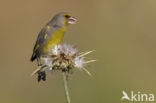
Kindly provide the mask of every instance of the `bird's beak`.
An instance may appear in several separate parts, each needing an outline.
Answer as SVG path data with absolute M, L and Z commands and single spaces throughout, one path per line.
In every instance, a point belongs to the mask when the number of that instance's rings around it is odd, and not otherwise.
M 72 16 L 68 18 L 68 24 L 76 24 L 77 19 L 74 17 Z

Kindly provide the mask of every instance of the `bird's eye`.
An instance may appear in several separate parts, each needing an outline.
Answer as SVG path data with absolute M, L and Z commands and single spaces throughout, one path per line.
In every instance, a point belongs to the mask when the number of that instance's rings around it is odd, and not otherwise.
M 71 16 L 67 14 L 66 13 L 65 18 L 70 18 Z

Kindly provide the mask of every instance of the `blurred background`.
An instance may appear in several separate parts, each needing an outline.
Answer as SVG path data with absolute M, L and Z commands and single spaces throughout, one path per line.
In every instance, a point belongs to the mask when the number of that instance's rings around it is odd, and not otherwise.
M 80 51 L 96 50 L 91 54 L 87 56 L 99 60 L 86 67 L 92 74 L 94 78 L 89 77 L 84 71 L 75 70 L 68 82 L 70 93 L 72 103 L 121 103 L 122 91 L 124 90 L 128 93 L 133 90 L 137 93 L 139 91 L 142 93 L 152 93 L 156 95 L 156 28 L 156 0 L 61 0 L 0 0 L 0 7 L 0 56 L 0 103 L 66 103 L 62 78 L 60 72 L 49 73 L 46 82 L 37 83 L 36 76 L 30 77 L 31 73 L 37 68 L 36 62 L 30 62 L 30 58 L 32 54 L 32 50 L 39 32 L 44 25 L 56 14 L 63 11 L 68 11 L 78 19 L 78 23 L 69 27 L 65 35 L 64 42 L 76 45 L 78 46 Z

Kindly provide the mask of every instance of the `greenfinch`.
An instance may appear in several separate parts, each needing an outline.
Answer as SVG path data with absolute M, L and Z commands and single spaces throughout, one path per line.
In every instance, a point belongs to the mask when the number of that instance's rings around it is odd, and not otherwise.
M 35 46 L 34 45 L 33 53 L 31 57 L 31 61 L 34 61 L 35 59 L 39 60 L 40 56 L 45 55 L 47 54 L 49 50 L 50 50 L 56 45 L 60 44 L 63 38 L 64 34 L 64 33 L 66 30 L 68 25 L 71 24 L 75 24 L 76 20 L 75 17 L 74 17 L 70 14 L 66 12 L 63 12 L 59 13 L 50 20 L 41 30 L 38 35 Z M 38 65 L 40 65 L 39 61 L 38 60 Z
M 63 12 L 59 13 L 50 20 L 41 30 L 38 35 L 35 45 L 33 49 L 33 53 L 30 60 L 33 62 L 36 58 L 37 59 L 38 65 L 39 66 L 41 65 L 40 61 L 40 57 L 42 56 L 46 56 L 47 55 L 49 50 L 53 49 L 54 46 L 60 44 L 62 41 L 64 34 L 64 33 L 66 30 L 69 24 L 74 24 L 76 23 L 76 19 L 70 14 L 66 12 Z M 46 76 L 45 72 L 38 72 L 38 83 L 41 80 L 45 81 L 46 80 Z

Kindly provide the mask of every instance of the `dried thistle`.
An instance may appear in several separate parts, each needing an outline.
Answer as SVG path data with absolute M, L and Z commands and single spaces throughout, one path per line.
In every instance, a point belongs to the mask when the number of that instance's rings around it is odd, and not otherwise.
M 94 62 L 97 60 L 90 60 L 86 61 L 85 58 L 85 56 L 94 51 L 91 51 L 83 53 L 79 53 L 76 47 L 68 44 L 63 44 L 61 45 L 55 45 L 53 49 L 51 49 L 48 53 L 48 55 L 43 55 L 45 56 L 40 57 L 40 61 L 39 61 L 41 65 L 32 73 L 32 75 L 34 74 L 38 74 L 38 81 L 42 80 L 45 81 L 46 79 L 46 73 L 53 70 L 60 70 L 67 73 L 67 74 L 74 69 L 77 68 L 80 70 L 83 70 L 87 72 L 87 74 L 91 76 L 91 74 L 88 70 L 84 68 L 85 64 L 92 62 Z
M 48 55 L 45 55 L 41 56 L 39 60 L 38 59 L 38 64 L 40 64 L 36 70 L 31 74 L 38 74 L 38 83 L 41 80 L 45 81 L 46 79 L 46 73 L 53 70 L 60 70 L 62 71 L 62 75 L 64 84 L 65 91 L 67 103 L 70 103 L 70 98 L 67 83 L 67 76 L 70 71 L 76 68 L 78 68 L 80 70 L 85 70 L 88 75 L 92 76 L 90 72 L 85 68 L 84 69 L 85 64 L 87 64 L 91 62 L 95 62 L 97 60 L 88 60 L 87 62 L 85 56 L 94 51 L 91 51 L 83 53 L 79 53 L 75 46 L 70 45 L 66 44 L 61 44 L 63 45 L 55 45 L 53 49 L 51 49 L 48 53 Z

